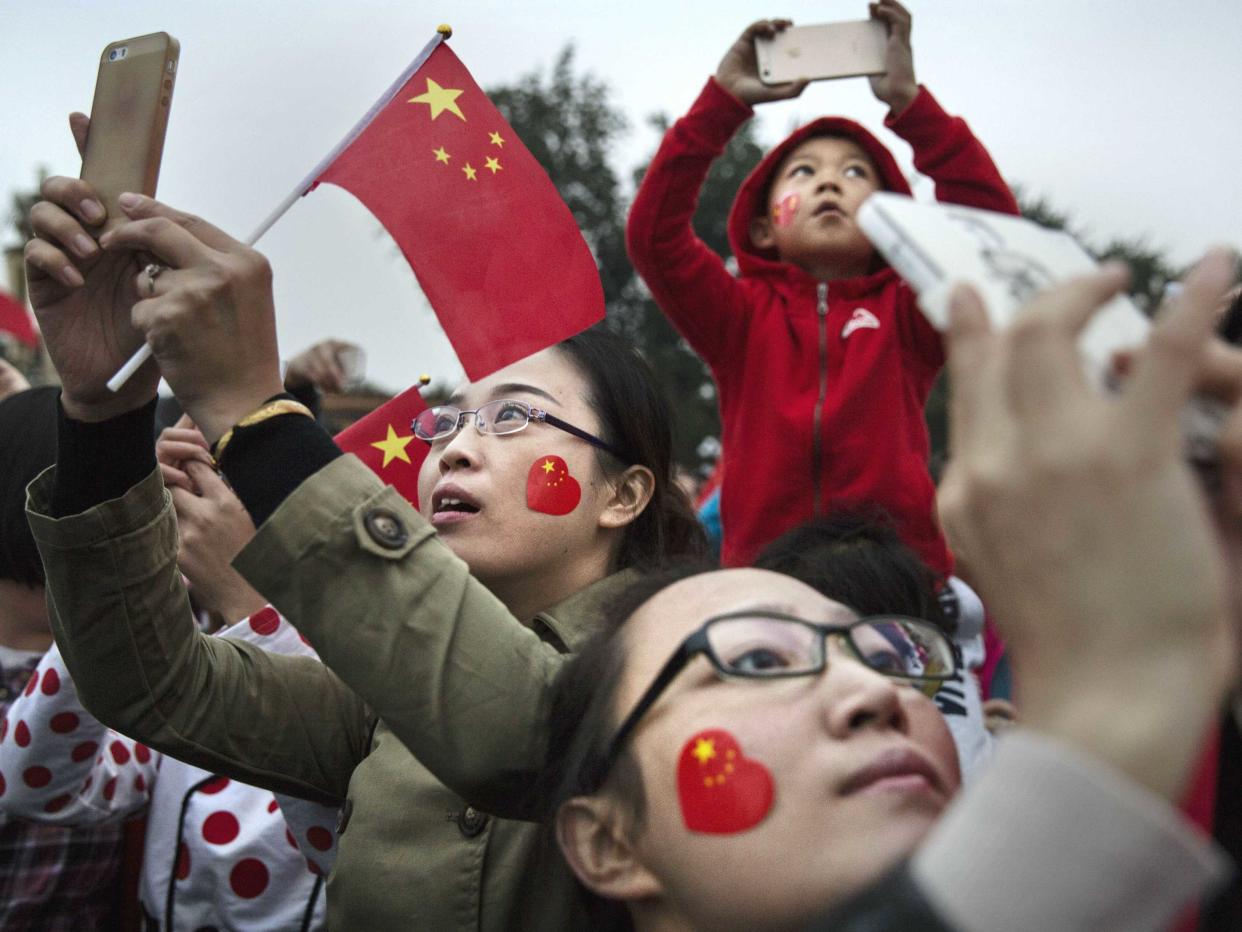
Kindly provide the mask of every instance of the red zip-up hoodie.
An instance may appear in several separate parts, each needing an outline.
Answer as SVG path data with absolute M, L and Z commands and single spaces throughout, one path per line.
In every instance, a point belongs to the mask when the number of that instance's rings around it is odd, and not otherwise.
M 723 425 L 722 558 L 726 565 L 748 564 L 763 545 L 800 523 L 838 507 L 880 505 L 894 518 L 902 538 L 938 573 L 949 575 L 953 560 L 935 519 L 935 490 L 927 469 L 929 442 L 923 414 L 927 396 L 943 362 L 941 339 L 915 306 L 915 295 L 877 255 L 873 273 L 824 283 L 750 242 L 750 221 L 765 208 L 769 178 L 786 154 L 808 137 L 829 134 L 849 137 L 866 150 L 878 168 L 887 191 L 911 192 L 889 151 L 861 125 L 843 118 L 823 117 L 800 129 L 771 151 L 742 184 L 730 214 L 728 233 L 740 274 L 730 274 L 721 258 L 696 237 L 691 225 L 699 190 L 713 161 L 752 111 L 711 78 L 688 114 L 670 128 L 636 195 L 627 226 L 627 244 L 632 261 L 666 315 L 713 371 Z M 948 116 L 924 87 L 914 101 L 885 125 L 912 145 L 916 169 L 934 179 L 939 200 L 1016 214 L 1017 204 L 987 153 L 962 119 Z

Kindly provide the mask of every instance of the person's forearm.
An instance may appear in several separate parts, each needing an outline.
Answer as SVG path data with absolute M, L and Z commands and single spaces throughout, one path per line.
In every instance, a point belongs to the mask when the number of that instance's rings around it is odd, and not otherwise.
M 962 118 L 948 115 L 925 87 L 920 86 L 918 95 L 900 114 L 886 118 L 885 125 L 908 142 L 913 149 L 915 169 L 933 179 L 938 201 L 1013 214 L 1019 213 L 1017 202 L 990 155 Z
M 67 414 L 63 405 L 59 406 L 57 465 L 51 500 L 51 514 L 56 517 L 76 514 L 105 501 L 119 498 L 149 474 L 156 466 L 153 435 L 156 403 L 155 398 L 147 404 L 104 421 L 91 422 L 76 420 Z

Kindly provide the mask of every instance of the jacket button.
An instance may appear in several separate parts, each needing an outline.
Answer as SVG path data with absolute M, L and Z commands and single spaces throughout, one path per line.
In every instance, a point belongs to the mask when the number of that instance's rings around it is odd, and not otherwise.
M 347 798 L 344 804 L 339 811 L 336 827 L 336 832 L 338 836 L 342 835 L 345 831 L 351 818 L 353 805 L 352 799 Z
M 398 516 L 390 510 L 382 508 L 377 508 L 368 512 L 364 519 L 364 525 L 369 535 L 375 543 L 386 549 L 396 550 L 405 545 L 409 538 L 408 532 L 404 524 Z
M 477 836 L 485 829 L 488 819 L 486 815 L 480 812 L 474 806 L 466 806 L 459 815 L 457 820 L 460 831 L 465 838 L 473 838 Z

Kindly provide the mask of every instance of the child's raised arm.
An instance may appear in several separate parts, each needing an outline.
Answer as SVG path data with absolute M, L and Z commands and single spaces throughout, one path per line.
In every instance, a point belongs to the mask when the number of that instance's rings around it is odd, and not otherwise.
M 759 77 L 754 42 L 757 37 L 771 38 L 791 25 L 791 21 L 783 19 L 757 21 L 751 24 L 731 46 L 722 58 L 715 76 L 717 81 L 736 98 L 749 106 L 764 102 L 793 98 L 800 95 L 809 82 L 797 81 L 774 85 L 764 84 Z
M 885 51 L 886 73 L 871 76 L 869 80 L 873 93 L 877 99 L 889 106 L 893 117 L 898 116 L 914 99 L 918 91 L 918 84 L 915 75 L 911 42 L 912 17 L 909 11 L 896 0 L 880 0 L 868 4 L 870 18 L 881 21 L 886 25 L 888 33 Z

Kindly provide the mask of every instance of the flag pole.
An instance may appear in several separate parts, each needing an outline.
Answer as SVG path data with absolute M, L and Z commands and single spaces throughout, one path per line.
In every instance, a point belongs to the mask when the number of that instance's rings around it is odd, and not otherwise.
M 384 92 L 364 115 L 335 146 L 299 183 L 244 241 L 245 245 L 252 246 L 290 209 L 295 202 L 311 190 L 317 179 L 348 146 L 352 144 L 367 128 L 375 117 L 422 66 L 441 43 L 452 35 L 452 28 L 446 24 L 441 24 L 434 35 L 402 73 Z M 106 384 L 110 391 L 117 392 L 152 355 L 151 345 L 144 343 Z

